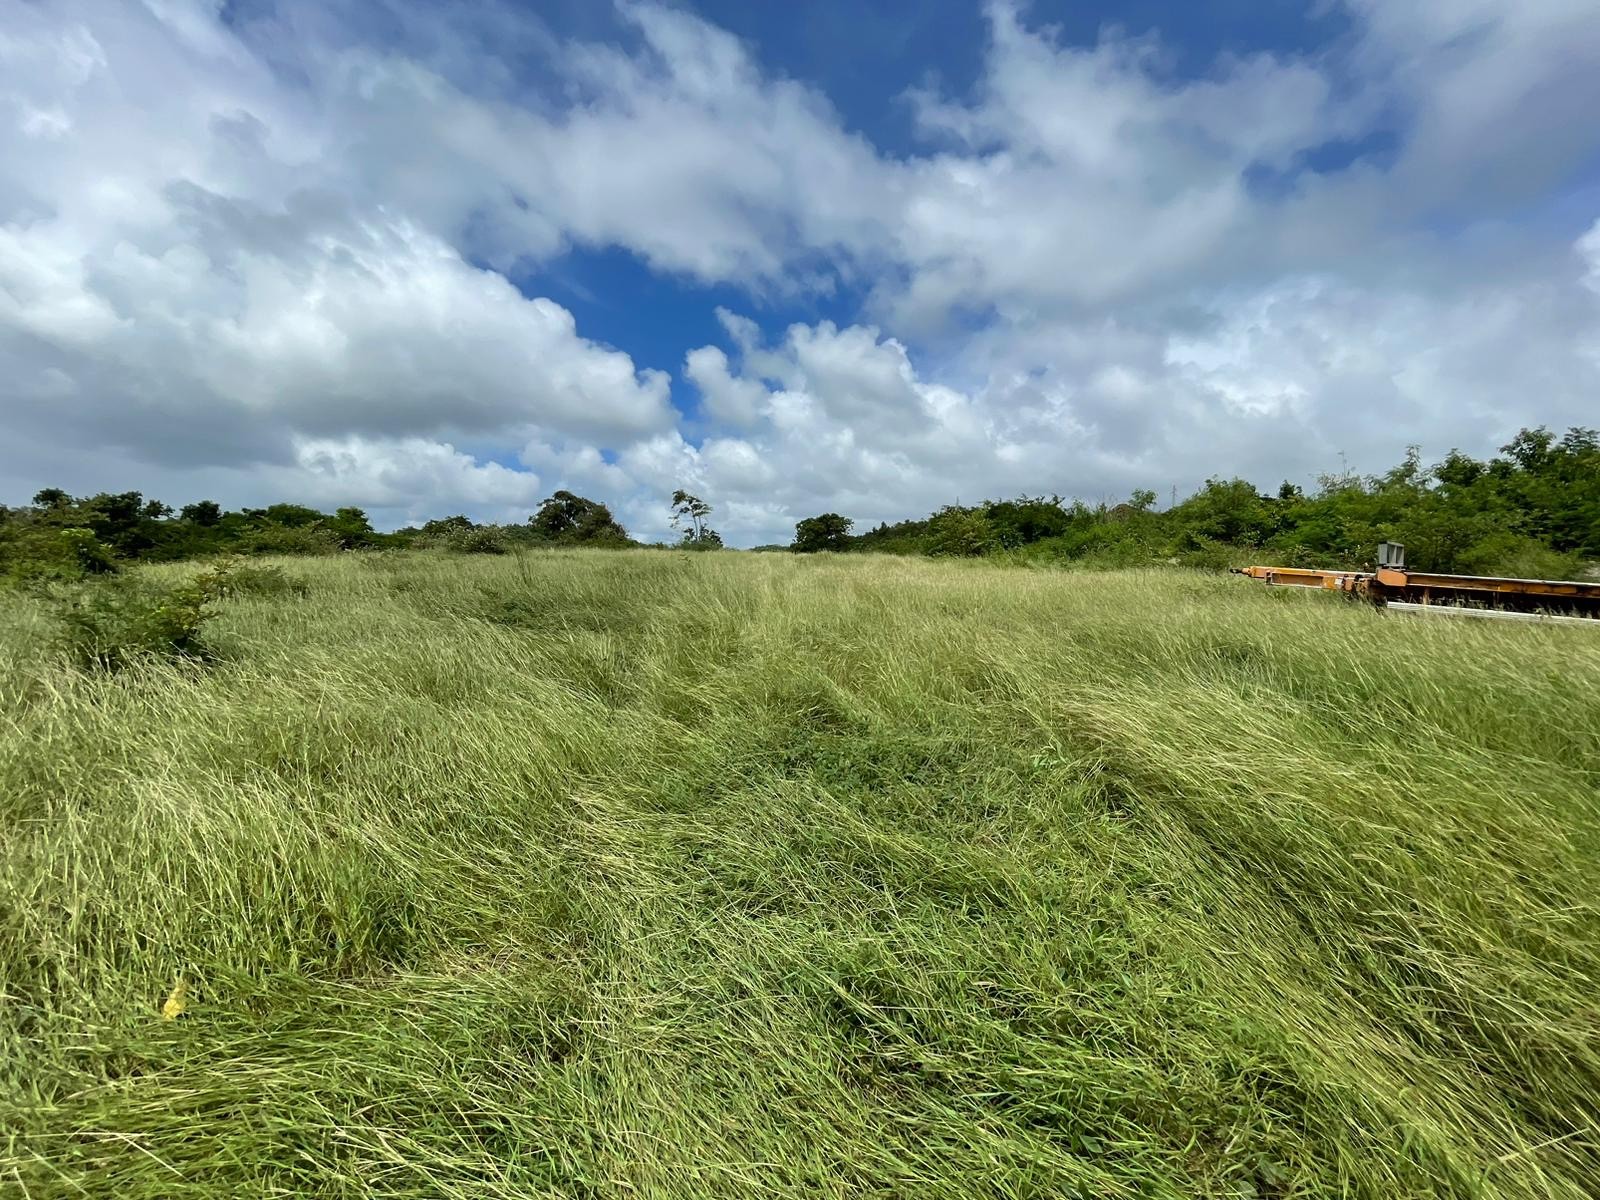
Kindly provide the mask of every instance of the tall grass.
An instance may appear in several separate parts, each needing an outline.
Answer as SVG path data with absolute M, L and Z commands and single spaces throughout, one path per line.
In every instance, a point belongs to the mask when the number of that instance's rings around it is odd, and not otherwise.
M 350 556 L 291 564 L 309 594 L 239 595 L 207 627 L 210 663 L 134 662 L 115 674 L 78 671 L 53 656 L 47 615 L 18 600 L 0 621 L 0 1193 L 22 1196 L 747 1197 L 1594 1197 L 1600 1188 L 1600 637 L 1587 630 L 1387 619 L 1360 607 L 1183 573 L 1071 574 L 902 560 L 571 552 L 490 557 Z

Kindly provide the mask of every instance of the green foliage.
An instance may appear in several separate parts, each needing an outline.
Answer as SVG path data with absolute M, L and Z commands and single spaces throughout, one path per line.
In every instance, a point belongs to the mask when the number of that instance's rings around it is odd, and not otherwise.
M 220 522 L 223 514 L 220 506 L 215 501 L 205 500 L 183 506 L 180 512 L 181 518 L 201 527 L 212 527 Z
M 674 493 L 671 503 L 671 524 L 683 532 L 679 547 L 683 549 L 700 551 L 723 549 L 723 541 L 720 535 L 706 523 L 713 509 L 711 505 L 679 488 Z
M 0 522 L 0 579 L 16 583 L 77 580 L 89 576 L 116 573 L 118 564 L 110 547 L 98 541 L 91 530 L 74 526 L 63 527 L 39 522 Z
M 421 528 L 420 533 L 423 538 L 438 538 L 469 531 L 477 527 L 466 515 L 458 514 L 452 516 L 428 521 Z
M 626 531 L 615 519 L 607 506 L 564 490 L 559 490 L 542 502 L 539 510 L 529 517 L 528 528 L 541 541 L 557 545 L 577 545 L 621 547 L 631 544 Z
M 364 510 L 356 507 L 344 507 L 337 510 L 332 518 L 321 518 L 320 525 L 335 537 L 342 549 L 356 549 L 378 544 L 379 539 L 372 528 Z
M 1214 571 L 1227 571 L 1233 567 L 1247 565 L 1253 555 L 1250 550 L 1224 542 L 1203 537 L 1198 537 L 1191 540 L 1188 547 L 1175 556 L 1179 564 L 1188 567 Z
M 316 523 L 304 523 L 293 525 L 264 523 L 241 534 L 234 542 L 234 546 L 240 553 L 252 555 L 320 555 L 336 553 L 341 549 L 341 541 L 336 533 Z
M 81 575 L 115 574 L 119 568 L 110 548 L 96 539 L 91 530 L 73 527 L 60 530 L 57 535 L 63 546 L 66 557 Z
M 1112 521 L 1099 514 L 1085 514 L 1065 535 L 1037 544 L 1053 555 L 1085 568 L 1111 569 L 1147 566 L 1168 555 L 1150 541 L 1147 532 L 1131 522 Z
M 805 519 L 797 523 L 792 549 L 798 553 L 812 553 L 826 551 L 841 551 L 849 548 L 849 533 L 854 521 L 832 512 Z
M 874 528 L 852 537 L 850 545 L 852 549 L 870 552 L 904 555 L 918 555 L 923 553 L 930 523 L 928 519 L 903 521 L 892 524 L 882 522 Z
M 1201 490 L 1184 503 L 1183 514 L 1185 548 L 1193 548 L 1210 541 L 1253 546 L 1260 545 L 1277 527 L 1274 510 L 1266 499 L 1259 495 L 1253 485 L 1242 479 L 1222 480 L 1213 478 L 1206 481 Z
M 456 553 L 469 554 L 504 554 L 509 550 L 505 540 L 495 528 L 486 526 L 465 530 L 459 530 L 449 535 L 444 544 L 445 548 Z
M 1494 574 L 1581 574 L 1600 554 L 1600 432 L 1576 427 L 1560 436 L 1542 428 L 1521 431 L 1487 462 L 1453 450 L 1431 468 L 1412 446 L 1398 465 L 1381 475 L 1325 474 L 1312 492 L 1288 480 L 1263 495 L 1248 480 L 1213 477 L 1191 496 L 1161 512 L 1153 489 L 1136 489 L 1125 503 L 1092 506 L 1054 496 L 998 499 L 853 533 L 853 523 L 833 512 L 799 522 L 791 549 L 966 557 L 1001 554 L 1012 560 L 1110 567 L 1173 561 L 1208 566 L 1247 559 L 1302 566 L 1362 567 L 1384 539 L 1406 543 L 1409 563 L 1421 570 Z M 479 526 L 459 513 L 391 534 L 377 533 L 361 508 L 345 507 L 330 515 L 292 502 L 226 513 L 214 501 L 197 501 L 178 510 L 133 491 L 78 498 L 49 487 L 36 493 L 32 507 L 0 508 L 0 578 L 13 580 L 67 578 L 101 567 L 77 562 L 56 534 L 66 528 L 86 529 L 103 551 L 95 561 L 175 561 L 229 553 L 319 555 L 342 549 L 441 547 L 487 553 L 527 546 L 623 546 L 632 544 L 606 505 L 567 491 L 555 491 L 523 525 L 485 526 L 493 532 L 470 539 Z M 672 521 L 683 549 L 721 549 L 722 538 L 708 523 L 712 505 L 680 488 L 671 499 Z
M 306 528 L 319 525 L 325 522 L 324 514 L 313 508 L 293 503 L 278 503 L 261 510 L 246 510 L 251 515 L 257 515 L 264 521 L 289 528 Z
M 74 587 L 64 587 L 50 594 L 59 628 L 56 644 L 74 664 L 84 669 L 115 671 L 143 658 L 199 658 L 206 652 L 200 637 L 201 626 L 214 615 L 208 606 L 213 595 L 201 581 L 168 586 L 133 576 L 112 576 Z
M 931 556 L 960 557 L 975 557 L 987 553 L 998 545 L 993 529 L 982 511 L 947 505 L 930 519 L 924 552 Z
M 1062 534 L 1071 525 L 1071 515 L 1062 508 L 1059 496 L 1048 499 L 1023 497 L 1012 501 L 993 501 L 985 503 L 980 511 L 988 531 L 983 540 L 987 548 L 1014 549 Z M 943 536 L 949 524 L 941 525 L 939 518 L 935 518 L 935 536 Z M 951 550 L 940 550 L 929 553 L 959 553 Z
M 1506 531 L 1489 533 L 1460 553 L 1455 560 L 1455 569 L 1461 573 L 1475 575 L 1495 575 L 1540 579 L 1570 579 L 1579 577 L 1585 569 L 1584 561 L 1574 553 L 1561 553 L 1532 538 Z
M 717 531 L 708 527 L 703 527 L 698 530 L 687 530 L 678 544 L 678 548 L 693 551 L 707 551 L 724 549 L 723 539 Z
M 990 501 L 972 508 L 948 507 L 924 520 L 882 525 L 847 539 L 850 551 L 958 556 L 1001 553 L 1020 561 L 1056 561 L 1096 567 L 1119 567 L 1170 561 L 1207 568 L 1265 560 L 1298 566 L 1359 567 L 1370 564 L 1377 543 L 1388 540 L 1406 543 L 1410 565 L 1426 571 L 1554 576 L 1579 576 L 1600 552 L 1600 433 L 1576 428 L 1559 438 L 1541 429 L 1523 431 L 1487 463 L 1454 451 L 1430 469 L 1413 446 L 1399 465 L 1380 476 L 1326 475 L 1313 495 L 1288 480 L 1267 496 L 1243 479 L 1210 478 L 1196 493 L 1163 512 L 1154 511 L 1156 492 L 1139 488 L 1126 503 L 1092 508 L 1056 497 Z
M 246 596 L 268 598 L 303 598 L 309 594 L 310 586 L 302 579 L 288 574 L 282 567 L 254 564 L 241 559 L 231 559 L 218 564 L 198 577 L 196 581 L 206 595 L 215 599 L 223 599 Z

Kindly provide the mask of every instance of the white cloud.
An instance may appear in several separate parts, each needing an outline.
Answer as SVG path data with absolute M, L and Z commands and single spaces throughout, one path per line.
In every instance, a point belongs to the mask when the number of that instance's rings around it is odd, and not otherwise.
M 18 439 L 116 451 L 165 467 L 299 464 L 309 481 L 343 477 L 348 494 L 403 508 L 400 491 L 378 482 L 413 475 L 423 500 L 491 503 L 484 484 L 493 480 L 506 503 L 525 499 L 536 479 L 463 461 L 450 439 L 515 445 L 536 435 L 622 442 L 672 427 L 668 377 L 581 337 L 569 312 L 548 299 L 526 298 L 501 275 L 469 264 L 457 249 L 407 216 L 403 194 L 393 206 L 366 204 L 325 181 L 338 167 L 317 159 L 303 104 L 218 24 L 214 10 L 173 1 L 148 13 L 118 5 L 95 10 L 93 30 L 72 22 L 52 27 L 47 11 L 6 5 L 0 88 L 0 181 L 0 356 L 8 431 Z M 47 102 L 83 144 L 36 150 L 38 114 Z M 257 475 L 259 488 L 300 476 Z
M 684 376 L 699 389 L 707 414 L 726 425 L 745 427 L 758 420 L 760 407 L 765 398 L 765 391 L 754 381 L 732 378 L 726 354 L 719 347 L 707 346 L 691 350 L 685 358 Z
M 664 493 L 688 485 L 718 503 L 725 532 L 763 541 L 826 507 L 871 520 L 919 514 L 944 501 L 1027 490 L 1114 496 L 1136 486 L 1190 488 L 1209 472 L 1306 475 L 1348 453 L 1358 466 L 1380 466 L 1410 440 L 1483 452 L 1523 424 L 1591 421 L 1600 343 L 1600 211 L 1580 180 L 1600 148 L 1600 20 L 1590 0 L 1343 1 L 1354 30 L 1313 55 L 1222 56 L 1198 77 L 1177 77 L 1158 38 L 1070 43 L 1007 0 L 989 4 L 991 43 L 970 93 L 924 89 L 908 98 L 923 142 L 887 152 L 853 131 L 818 90 L 763 68 L 754 49 L 681 8 L 624 2 L 622 45 L 564 41 L 519 9 L 387 5 L 392 41 L 375 46 L 349 7 L 283 0 L 241 35 L 209 0 L 0 0 L 0 433 L 0 473 L 9 487 L 180 486 L 255 501 L 280 488 L 405 514 L 525 504 L 560 485 L 598 494 L 644 534 L 664 534 Z M 574 247 L 627 249 L 658 272 L 744 290 L 754 313 L 772 296 L 809 299 L 831 315 L 768 337 L 750 318 L 719 309 L 727 344 L 682 348 L 681 379 L 701 400 L 695 422 L 678 417 L 664 373 L 587 338 L 564 308 L 511 286 Z
M 438 514 L 439 505 L 452 503 L 479 513 L 497 513 L 507 520 L 521 520 L 544 496 L 537 474 L 491 462 L 480 462 L 452 446 L 421 438 L 380 439 L 349 437 L 338 439 L 307 439 L 295 447 L 295 468 L 278 472 L 282 494 L 304 497 L 302 502 L 330 508 L 349 503 L 387 513 L 404 513 L 407 521 L 422 521 Z
M 1298 277 L 1218 296 L 1187 331 L 1063 323 L 1033 330 L 1027 338 L 996 328 L 970 348 L 985 384 L 964 392 L 920 378 L 902 347 L 868 327 L 794 326 L 777 348 L 748 347 L 737 385 L 765 379 L 764 419 L 740 444 L 777 470 L 757 482 L 678 441 L 670 458 L 634 479 L 692 478 L 707 494 L 749 502 L 745 540 L 782 538 L 797 517 L 833 508 L 867 522 L 922 514 L 950 500 L 1053 492 L 1114 501 L 1141 486 L 1187 494 L 1209 473 L 1242 474 L 1265 486 L 1283 477 L 1303 485 L 1346 464 L 1376 469 L 1414 442 L 1436 457 L 1458 445 L 1482 454 L 1522 425 L 1592 423 L 1600 376 L 1600 296 L 1598 286 L 1600 225 L 1577 244 L 1566 275 L 1467 287 L 1446 299 L 1422 291 L 1372 291 L 1326 277 Z

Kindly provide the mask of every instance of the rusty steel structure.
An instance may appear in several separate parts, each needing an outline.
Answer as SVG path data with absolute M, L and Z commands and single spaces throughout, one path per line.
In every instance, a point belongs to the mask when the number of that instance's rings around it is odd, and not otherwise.
M 1457 575 L 1412 571 L 1405 566 L 1403 544 L 1383 543 L 1379 548 L 1376 568 L 1369 571 L 1322 570 L 1264 566 L 1233 568 L 1234 572 L 1270 585 L 1328 590 L 1367 600 L 1381 606 L 1392 604 L 1425 610 L 1434 606 L 1484 615 L 1517 613 L 1555 616 L 1600 618 L 1600 582 Z

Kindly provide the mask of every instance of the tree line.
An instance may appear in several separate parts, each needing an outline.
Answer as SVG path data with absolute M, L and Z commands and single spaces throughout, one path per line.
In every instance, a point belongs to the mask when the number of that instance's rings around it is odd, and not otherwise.
M 1600 433 L 1576 427 L 1559 436 L 1543 428 L 1522 430 L 1494 456 L 1482 461 L 1456 451 L 1427 466 L 1413 447 L 1396 467 L 1379 475 L 1326 474 L 1310 493 L 1288 481 L 1269 494 L 1242 479 L 1213 477 L 1184 501 L 1158 511 L 1155 491 L 1138 489 L 1125 502 L 1092 504 L 1055 495 L 946 506 L 926 517 L 857 531 L 852 519 L 832 511 L 798 521 L 791 544 L 761 548 L 799 552 L 882 553 L 1068 562 L 1107 567 L 1168 562 L 1219 568 L 1253 558 L 1293 566 L 1358 566 L 1370 561 L 1377 542 L 1402 541 L 1414 566 L 1431 571 L 1552 577 L 1575 574 L 1600 556 Z M 79 497 L 46 487 L 26 506 L 0 507 L 0 579 L 56 578 L 115 572 L 123 562 L 181 560 L 228 554 L 318 554 L 349 550 L 428 548 L 469 553 L 501 553 L 521 547 L 639 547 L 603 502 L 557 490 L 520 524 L 480 524 L 458 514 L 389 533 L 375 531 L 362 508 L 342 507 L 329 514 L 294 502 L 231 511 L 208 499 L 175 508 L 134 491 Z M 680 549 L 715 550 L 724 542 L 709 522 L 713 505 L 680 488 L 671 498 L 670 513 Z
M 629 536 L 607 505 L 564 490 L 554 492 L 521 524 L 480 524 L 459 513 L 385 534 L 374 529 L 364 509 L 344 506 L 330 513 L 292 502 L 229 511 L 210 499 L 175 507 L 133 491 L 76 497 L 57 487 L 38 490 L 29 505 L 0 508 L 0 580 L 65 579 L 116 572 L 123 563 L 177 561 L 225 555 L 315 555 L 351 550 L 436 549 L 469 553 L 502 553 L 522 547 L 581 547 L 624 548 L 644 545 Z M 722 548 L 721 535 L 708 523 L 713 506 L 681 489 L 671 498 L 671 521 L 681 536 L 674 546 L 695 550 Z
M 1545 428 L 1525 429 L 1485 461 L 1453 450 L 1440 462 L 1426 466 L 1414 446 L 1396 467 L 1377 475 L 1328 474 L 1309 492 L 1288 481 L 1265 495 L 1247 480 L 1213 477 L 1184 501 L 1157 512 L 1155 492 L 1139 489 L 1124 503 L 1090 505 L 1056 496 L 987 501 L 972 506 L 947 505 L 929 516 L 854 532 L 854 521 L 835 512 L 799 521 L 790 549 L 801 552 L 876 552 L 960 557 L 995 556 L 1111 567 L 1170 562 L 1221 568 L 1251 559 L 1289 566 L 1359 567 L 1370 563 L 1379 541 L 1398 541 L 1407 545 L 1408 561 L 1419 569 L 1453 573 L 1561 577 L 1579 573 L 1600 556 L 1600 433 L 1576 426 L 1559 437 Z

